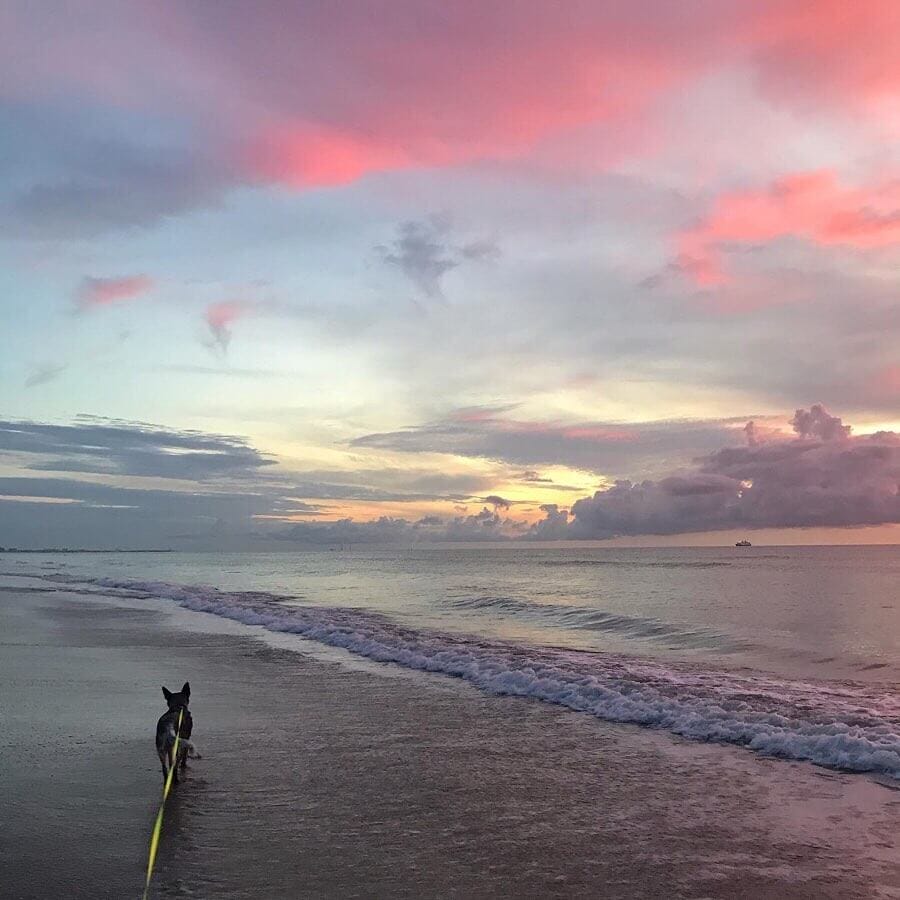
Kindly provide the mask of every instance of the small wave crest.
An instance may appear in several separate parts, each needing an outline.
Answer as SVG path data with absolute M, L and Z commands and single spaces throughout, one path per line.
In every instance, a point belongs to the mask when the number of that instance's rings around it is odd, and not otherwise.
M 289 598 L 259 592 L 231 593 L 210 587 L 49 574 L 45 579 L 68 584 L 78 583 L 149 598 L 168 599 L 188 609 L 209 613 L 276 632 L 292 633 L 382 662 L 459 677 L 492 694 L 535 698 L 607 720 L 660 728 L 691 739 L 741 745 L 760 753 L 852 771 L 875 772 L 900 779 L 900 703 L 895 694 L 872 685 L 784 680 L 767 675 L 661 663 L 622 655 L 573 651 L 472 638 L 404 627 L 374 613 L 353 609 L 292 605 Z
M 749 648 L 749 644 L 703 628 L 688 628 L 656 619 L 613 613 L 590 607 L 552 603 L 538 603 L 512 597 L 496 596 L 464 596 L 445 599 L 443 603 L 456 609 L 490 613 L 496 612 L 566 629 L 613 633 L 621 636 L 664 643 L 668 646 L 689 649 L 712 649 L 722 652 L 734 652 Z
M 656 568 L 701 569 L 728 567 L 732 565 L 732 561 L 728 560 L 652 560 L 618 559 L 580 558 L 576 559 L 550 559 L 535 561 L 535 565 L 543 567 L 603 567 Z

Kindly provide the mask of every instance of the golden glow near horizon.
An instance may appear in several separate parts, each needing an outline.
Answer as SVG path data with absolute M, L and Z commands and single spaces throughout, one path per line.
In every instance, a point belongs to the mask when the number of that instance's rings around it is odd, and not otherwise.
M 429 516 L 438 516 L 449 519 L 476 514 L 485 508 L 496 509 L 505 517 L 529 524 L 543 518 L 542 505 L 553 504 L 566 509 L 576 500 L 609 485 L 606 480 L 592 473 L 560 466 L 548 466 L 534 472 L 533 480 L 524 481 L 493 463 L 462 458 L 454 470 L 459 474 L 473 472 L 485 475 L 487 487 L 483 491 L 464 495 L 448 500 L 418 498 L 383 500 L 340 500 L 306 491 L 301 499 L 311 507 L 308 511 L 287 509 L 283 513 L 258 515 L 254 518 L 291 522 L 304 521 L 336 521 L 348 518 L 363 522 L 376 520 L 384 516 L 414 521 Z M 403 469 L 405 476 L 415 478 L 416 469 Z M 454 466 L 448 465 L 444 470 L 446 474 L 453 474 Z M 332 477 L 340 480 L 340 470 L 332 470 Z M 355 472 L 349 467 L 345 471 L 348 476 Z M 509 504 L 497 503 L 498 498 Z M 423 475 L 430 471 L 423 468 Z M 388 473 L 398 470 L 389 468 Z

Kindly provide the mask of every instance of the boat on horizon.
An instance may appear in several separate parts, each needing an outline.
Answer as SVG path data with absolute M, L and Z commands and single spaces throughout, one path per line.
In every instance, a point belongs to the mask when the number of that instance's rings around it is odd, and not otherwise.
M 735 543 L 735 547 L 752 547 L 751 541 L 743 539 Z

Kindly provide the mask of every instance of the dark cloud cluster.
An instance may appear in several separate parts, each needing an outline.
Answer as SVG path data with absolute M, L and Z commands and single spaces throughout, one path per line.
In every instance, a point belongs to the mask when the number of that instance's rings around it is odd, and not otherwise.
M 751 428 L 747 446 L 723 448 L 698 460 L 694 468 L 678 475 L 635 483 L 625 480 L 573 504 L 570 522 L 553 509 L 531 532 L 532 538 L 608 538 L 618 535 L 667 534 L 735 528 L 824 526 L 836 527 L 900 523 L 900 436 L 892 431 L 854 437 L 838 417 L 831 416 L 822 406 L 798 410 L 792 420 L 796 437 L 758 440 Z
M 843 424 L 840 418 L 830 415 L 821 404 L 814 404 L 809 410 L 803 409 L 797 409 L 790 423 L 799 437 L 804 438 L 819 439 L 823 441 L 827 441 L 849 437 L 851 431 L 851 426 Z
M 367 522 L 356 522 L 350 518 L 328 523 L 297 523 L 280 534 L 281 539 L 299 544 L 318 545 L 388 544 L 409 544 L 416 543 L 505 541 L 522 530 L 520 525 L 485 507 L 479 513 L 448 518 L 430 515 L 414 521 L 403 518 L 383 517 Z
M 397 267 L 425 297 L 432 299 L 443 299 L 442 281 L 445 274 L 468 261 L 480 261 L 494 258 L 500 253 L 494 241 L 481 239 L 462 244 L 454 242 L 449 221 L 443 216 L 433 216 L 420 221 L 405 221 L 398 226 L 396 238 L 388 245 L 379 245 L 375 248 L 385 263 Z
M 26 421 L 0 421 L 0 453 L 25 454 L 29 459 L 24 466 L 29 470 L 181 479 L 201 482 L 216 478 L 245 479 L 276 462 L 251 446 L 243 438 L 185 430 L 178 431 L 142 424 L 82 416 L 69 426 Z
M 539 508 L 544 514 L 545 518 L 531 528 L 527 536 L 539 540 L 554 540 L 566 537 L 569 521 L 569 511 L 556 504 L 542 504 Z

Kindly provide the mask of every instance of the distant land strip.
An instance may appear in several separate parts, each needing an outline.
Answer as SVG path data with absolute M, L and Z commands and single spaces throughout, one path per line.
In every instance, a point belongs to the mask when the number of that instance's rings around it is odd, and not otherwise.
M 147 548 L 149 549 L 122 549 L 120 548 L 110 549 L 61 548 L 50 548 L 28 549 L 12 547 L 0 547 L 0 553 L 17 553 L 21 554 L 32 553 L 54 553 L 58 554 L 69 553 L 91 553 L 98 554 L 107 553 L 169 553 L 174 552 L 171 548 L 159 549 Z

